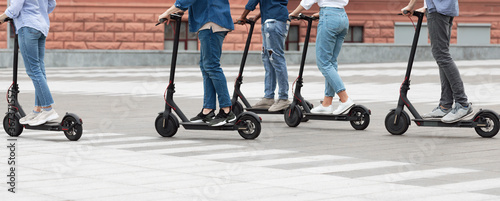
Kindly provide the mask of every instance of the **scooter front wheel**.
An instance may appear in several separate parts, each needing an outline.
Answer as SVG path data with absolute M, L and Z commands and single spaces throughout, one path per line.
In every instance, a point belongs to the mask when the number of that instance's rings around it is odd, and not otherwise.
M 158 133 L 159 134 L 163 137 L 171 137 L 175 135 L 178 129 L 179 125 L 179 123 L 177 119 L 173 114 L 169 114 L 168 119 L 164 117 L 163 118 L 163 113 L 161 114 L 159 114 L 155 121 L 155 127 Z
M 396 115 L 395 110 L 392 110 L 392 111 L 388 113 L 385 119 L 385 126 L 388 132 L 392 134 L 393 135 L 401 135 L 405 133 L 409 127 L 409 118 L 407 114 L 403 111 L 402 110 L 401 115 L 397 116 Z
M 484 127 L 475 127 L 475 130 L 477 134 L 484 138 L 491 138 L 495 136 L 498 132 L 500 129 L 500 123 L 498 118 L 495 114 L 488 112 L 484 112 L 474 117 L 474 122 L 483 122 L 487 125 Z
M 18 137 L 23 131 L 23 126 L 19 123 L 19 119 L 13 114 L 9 114 L 9 113 L 4 117 L 3 122 L 3 126 L 5 131 L 9 136 L 14 137 Z
M 261 131 L 261 125 L 260 121 L 256 119 L 253 116 L 246 114 L 242 116 L 237 120 L 237 124 L 246 127 L 246 129 L 238 129 L 238 134 L 245 139 L 254 139 L 258 137 L 260 135 Z
M 301 110 L 297 105 L 293 107 L 291 106 L 290 106 L 285 110 L 284 115 L 285 123 L 290 127 L 297 127 L 300 123 L 302 119 L 303 115 Z
M 71 141 L 76 141 L 80 139 L 82 135 L 83 131 L 83 128 L 81 124 L 77 122 L 77 121 L 74 117 L 70 116 L 66 116 L 65 118 L 64 116 L 62 123 L 63 131 L 66 137 Z

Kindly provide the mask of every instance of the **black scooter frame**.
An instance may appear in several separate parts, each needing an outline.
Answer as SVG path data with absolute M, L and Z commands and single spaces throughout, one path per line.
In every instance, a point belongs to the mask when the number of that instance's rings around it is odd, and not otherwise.
M 18 80 L 18 53 L 19 51 L 18 36 L 16 33 L 14 41 L 13 69 L 13 83 L 11 87 L 8 91 L 7 97 L 8 105 L 8 111 L 5 116 L 3 122 L 3 126 L 6 133 L 13 137 L 19 136 L 22 132 L 23 128 L 28 129 L 38 130 L 57 131 L 63 131 L 65 135 L 69 140 L 74 141 L 78 140 L 81 136 L 83 132 L 82 119 L 75 114 L 71 113 L 67 113 L 63 118 L 62 122 L 58 123 L 48 123 L 37 126 L 23 125 L 20 124 L 18 120 L 27 115 L 23 109 L 18 100 L 19 89 Z M 12 19 L 5 20 L 11 23 L 11 28 L 15 30 L 15 26 Z
M 496 135 L 500 127 L 497 113 L 493 111 L 480 109 L 480 111 L 474 115 L 473 119 L 467 120 L 463 120 L 453 123 L 444 123 L 439 119 L 423 119 L 411 103 L 407 96 L 410 85 L 410 78 L 416 51 L 418 44 L 418 40 L 424 15 L 424 13 L 414 11 L 413 16 L 419 17 L 415 28 L 415 32 L 409 58 L 404 82 L 402 84 L 400 90 L 400 96 L 397 107 L 391 110 L 386 117 L 385 122 L 386 129 L 393 135 L 401 135 L 405 133 L 411 123 L 408 114 L 404 111 L 404 107 L 406 107 L 414 117 L 413 121 L 419 126 L 444 127 L 458 127 L 475 128 L 478 134 L 483 137 L 489 138 Z
M 300 14 L 298 18 L 294 18 L 307 21 L 307 30 L 303 49 L 301 61 L 298 78 L 297 78 L 293 101 L 289 107 L 285 111 L 284 117 L 286 122 L 288 126 L 293 127 L 298 126 L 303 118 L 311 120 L 319 120 L 342 121 L 350 121 L 352 127 L 358 130 L 363 130 L 369 125 L 371 112 L 369 109 L 361 105 L 354 105 L 347 114 L 338 115 L 328 114 L 315 114 L 311 113 L 312 105 L 301 96 L 301 89 L 303 86 L 303 74 L 310 36 L 312 26 L 312 22 L 318 18 L 315 17 L 307 16 Z M 301 114 L 303 110 L 304 114 Z
M 164 111 L 160 112 L 155 122 L 156 131 L 163 137 L 171 137 L 175 135 L 179 126 L 182 125 L 185 129 L 200 130 L 237 130 L 242 137 L 246 139 L 253 139 L 257 138 L 261 130 L 261 124 L 260 126 L 261 118 L 252 112 L 244 112 L 237 116 L 235 123 L 229 123 L 222 126 L 211 126 L 206 123 L 194 123 L 190 121 L 176 104 L 173 98 L 175 91 L 175 82 L 174 84 L 176 66 L 178 49 L 180 30 L 180 23 L 183 16 L 179 14 L 173 14 L 169 17 L 175 21 L 175 31 L 174 42 L 170 72 L 169 84 L 167 88 L 166 97 L 166 102 Z M 181 124 L 174 115 L 173 117 L 172 109 L 182 121 Z M 157 25 L 161 24 L 166 19 L 162 19 Z

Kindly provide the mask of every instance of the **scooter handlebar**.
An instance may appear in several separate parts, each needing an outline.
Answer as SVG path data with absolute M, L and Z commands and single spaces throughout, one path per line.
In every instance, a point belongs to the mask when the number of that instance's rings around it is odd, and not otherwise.
M 418 18 L 419 15 L 423 15 L 424 13 L 416 11 L 413 11 L 413 16 L 417 16 Z M 406 10 L 403 11 L 404 14 L 408 14 L 410 11 Z M 397 14 L 400 15 L 404 15 L 400 13 L 399 13 Z
M 246 22 L 244 23 L 247 23 L 251 25 L 255 24 L 255 21 L 250 19 L 245 19 Z M 243 23 L 244 25 L 243 21 L 239 20 L 236 22 L 234 23 L 237 24 L 242 24 Z
M 305 15 L 301 13 L 300 12 L 299 16 L 290 16 L 291 19 L 304 20 L 314 20 L 319 19 L 319 17 L 309 16 Z
M 170 18 L 174 20 L 181 19 L 183 15 L 183 13 L 173 13 L 175 14 L 170 14 Z M 163 18 L 159 19 L 159 22 L 154 26 L 157 26 L 163 23 L 167 20 L 166 18 Z

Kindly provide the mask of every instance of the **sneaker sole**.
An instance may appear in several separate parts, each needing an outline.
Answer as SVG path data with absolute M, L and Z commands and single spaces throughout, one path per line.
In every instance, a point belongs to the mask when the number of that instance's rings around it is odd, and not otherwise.
M 440 120 L 444 123 L 455 123 L 471 116 L 475 113 L 474 112 L 473 109 L 470 113 L 458 119 L 451 121 L 443 121 L 442 119 Z
M 348 107 L 341 112 L 342 113 L 336 114 L 332 114 L 335 115 L 341 115 L 348 111 L 349 110 L 356 105 L 354 103 Z
M 233 118 L 233 119 L 220 122 L 216 124 L 210 126 L 218 127 L 216 126 L 222 126 L 226 124 L 226 123 L 230 123 L 236 120 L 236 117 Z
M 289 105 L 285 106 L 287 107 L 281 107 L 278 109 L 272 109 L 272 111 L 270 107 L 268 110 L 269 112 L 273 112 L 282 111 L 289 107 Z

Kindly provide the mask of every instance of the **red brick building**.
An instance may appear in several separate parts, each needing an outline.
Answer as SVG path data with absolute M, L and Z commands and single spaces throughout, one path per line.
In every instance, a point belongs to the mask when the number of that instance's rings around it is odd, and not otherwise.
M 51 27 L 46 45 L 48 49 L 109 49 L 162 50 L 168 48 L 170 43 L 171 28 L 162 26 L 154 27 L 157 17 L 175 2 L 174 0 L 145 0 L 141 2 L 130 0 L 57 0 L 57 7 L 50 16 L 51 22 Z M 409 0 L 393 0 L 389 1 L 377 0 L 351 0 L 346 9 L 349 16 L 351 29 L 346 42 L 369 43 L 394 43 L 395 37 L 395 24 L 399 22 L 409 22 L 408 18 L 396 15 L 401 8 L 407 4 Z M 460 0 L 460 16 L 455 19 L 452 37 L 452 43 L 457 43 L 457 25 L 464 24 L 479 24 L 489 28 L 490 44 L 500 44 L 500 0 Z M 245 26 L 236 25 L 236 30 L 227 35 L 223 48 L 227 50 L 242 50 L 247 33 Z M 287 44 L 289 50 L 297 50 L 299 43 L 303 42 L 305 35 L 305 24 L 298 21 L 293 21 Z M 184 49 L 196 49 L 198 45 L 195 34 L 188 34 L 185 27 L 182 33 L 183 40 L 181 44 Z M 242 12 L 247 0 L 230 0 L 233 18 L 237 18 Z M 257 23 L 251 48 L 253 50 L 261 50 L 260 23 Z M 0 48 L 7 48 L 7 26 L 3 25 L 0 28 Z M 291 12 L 298 4 L 299 0 L 290 0 L 288 8 Z M 315 30 L 316 22 L 313 26 L 311 42 L 314 42 Z M 319 11 L 315 4 L 312 10 L 305 13 L 309 14 Z M 0 10 L 5 10 L 7 2 L 3 1 L 0 5 Z M 252 16 L 257 12 L 253 12 L 248 16 Z M 187 14 L 183 20 L 187 22 Z

